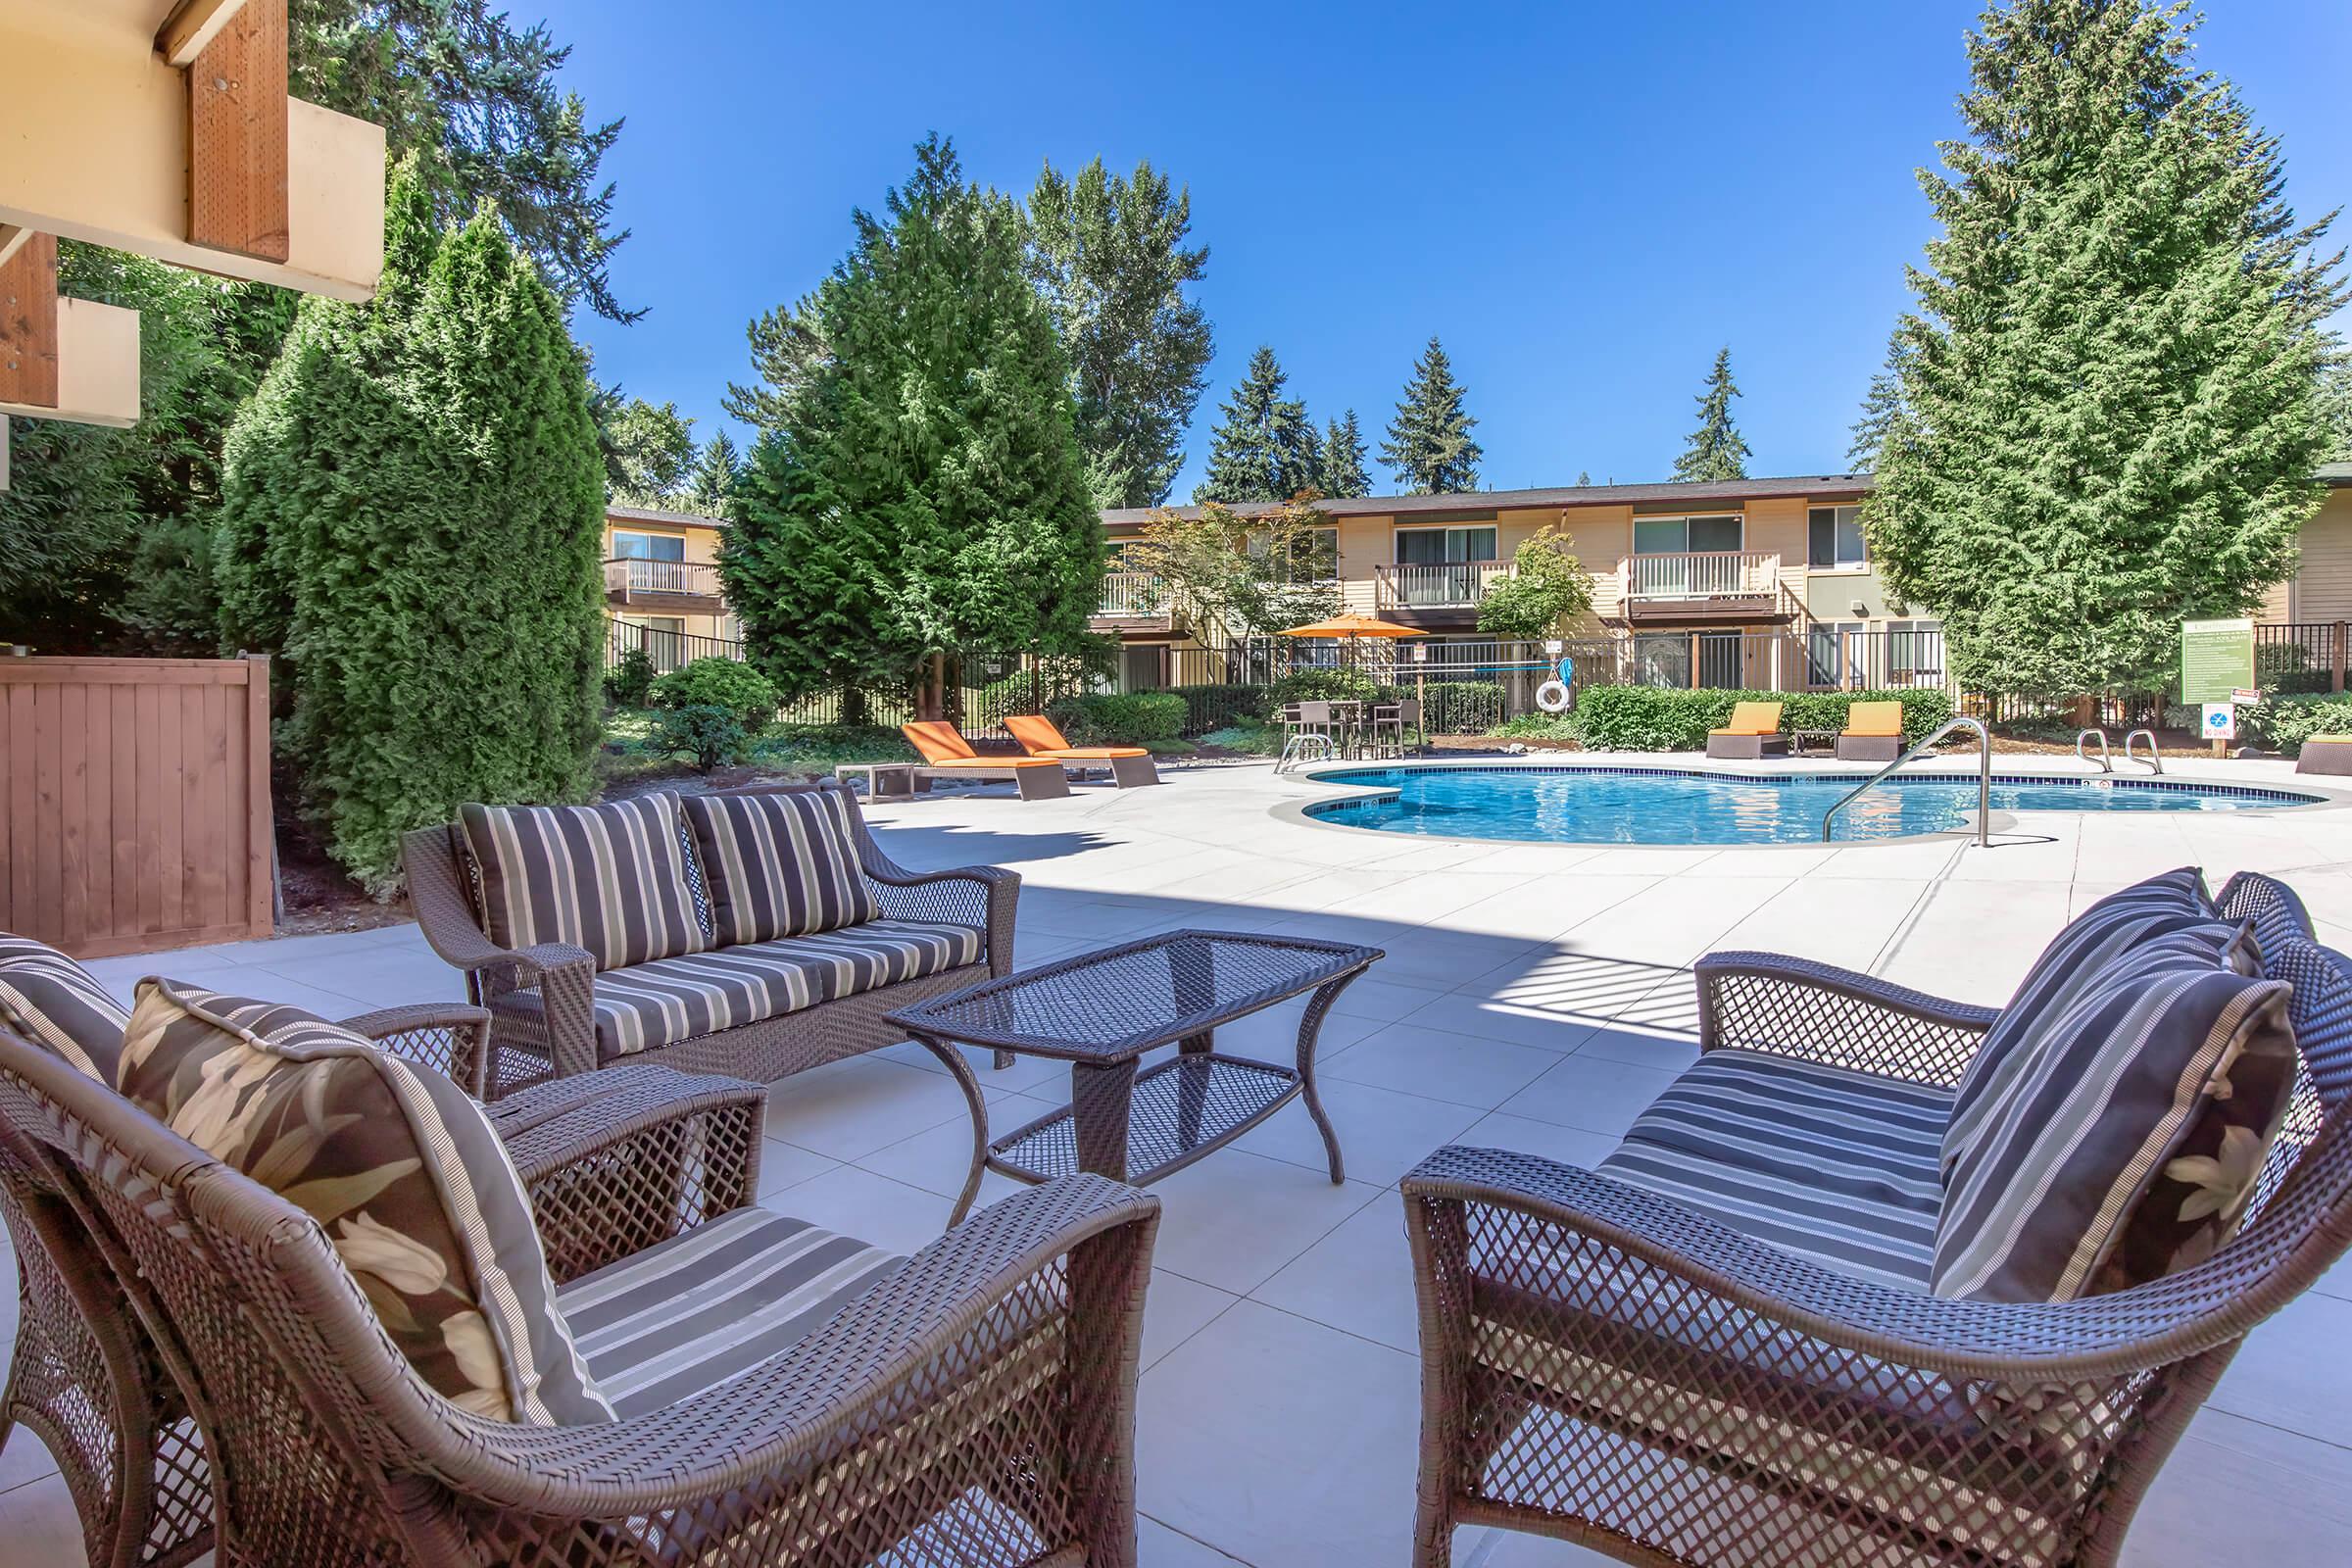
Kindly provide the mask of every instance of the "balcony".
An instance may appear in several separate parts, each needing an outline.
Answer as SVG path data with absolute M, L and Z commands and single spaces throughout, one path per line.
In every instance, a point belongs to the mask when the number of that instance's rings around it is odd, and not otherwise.
M 1786 620 L 1794 612 L 1780 581 L 1781 558 L 1777 552 L 1729 551 L 1644 554 L 1629 557 L 1621 564 L 1618 587 L 1623 617 L 1629 621 L 1671 621 L 1681 624 L 1700 624 L 1713 621 Z
M 604 566 L 607 597 L 609 604 L 655 610 L 671 610 L 715 613 L 723 608 L 723 590 L 714 564 L 635 558 L 608 559 Z
M 1480 561 L 1428 564 L 1379 564 L 1374 565 L 1375 612 L 1404 624 L 1423 625 L 1468 624 L 1493 583 L 1510 574 L 1513 568 L 1509 562 Z
M 1157 573 L 1116 570 L 1103 575 L 1099 602 L 1089 620 L 1095 631 L 1165 633 L 1173 629 L 1168 587 Z

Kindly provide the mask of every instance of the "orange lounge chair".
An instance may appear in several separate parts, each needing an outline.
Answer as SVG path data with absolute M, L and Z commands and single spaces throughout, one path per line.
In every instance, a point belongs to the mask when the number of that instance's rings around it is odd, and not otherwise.
M 1116 786 L 1122 789 L 1159 783 L 1151 752 L 1141 747 L 1074 747 L 1051 720 L 1041 715 L 1005 717 L 1006 728 L 1031 758 L 1057 760 L 1073 773 L 1108 766 Z
M 1070 792 L 1062 764 L 1047 758 L 980 757 L 952 723 L 945 721 L 921 721 L 901 725 L 902 731 L 924 760 L 912 769 L 917 790 L 940 778 L 1005 780 L 1013 782 L 1023 800 L 1066 797 Z
M 1711 759 L 1759 760 L 1766 756 L 1788 756 L 1788 738 L 1779 733 L 1783 705 L 1777 702 L 1738 702 L 1727 725 L 1710 731 L 1705 754 Z
M 1850 703 L 1845 726 L 1838 738 L 1836 752 L 1837 760 L 1881 762 L 1894 761 L 1902 753 L 1903 707 L 1893 700 Z

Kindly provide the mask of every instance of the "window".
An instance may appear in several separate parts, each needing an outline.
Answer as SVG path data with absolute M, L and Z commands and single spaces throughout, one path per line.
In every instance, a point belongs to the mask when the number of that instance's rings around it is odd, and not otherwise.
M 1812 688 L 1837 688 L 1847 685 L 1849 669 L 1858 677 L 1865 676 L 1862 667 L 1867 659 L 1863 621 L 1819 624 L 1808 633 L 1806 649 L 1806 683 Z M 1864 677 L 1851 684 L 1876 684 Z
M 1338 528 L 1334 526 L 1309 529 L 1290 547 L 1290 561 L 1283 564 L 1282 580 L 1289 583 L 1318 583 L 1335 581 L 1338 577 Z
M 686 662 L 684 630 L 685 622 L 682 617 L 644 616 L 625 620 L 622 624 L 640 628 L 638 641 L 647 651 L 659 672 L 666 673 Z
M 681 535 L 654 534 L 616 529 L 612 535 L 612 558 L 682 562 L 685 558 L 685 538 Z
M 1891 620 L 1887 624 L 1887 675 L 1890 684 L 1936 684 L 1942 677 L 1942 628 L 1939 619 Z
M 1636 518 L 1634 525 L 1635 552 L 1639 554 L 1734 553 L 1743 549 L 1743 517 L 1740 514 Z
M 1808 566 L 1815 569 L 1860 568 L 1868 564 L 1867 547 L 1859 519 L 1859 506 L 1836 506 L 1809 509 L 1809 534 Z
M 1471 605 L 1477 603 L 1486 573 L 1479 571 L 1479 564 L 1496 561 L 1496 528 L 1490 526 L 1398 528 L 1395 535 L 1396 576 L 1402 603 L 1408 607 Z

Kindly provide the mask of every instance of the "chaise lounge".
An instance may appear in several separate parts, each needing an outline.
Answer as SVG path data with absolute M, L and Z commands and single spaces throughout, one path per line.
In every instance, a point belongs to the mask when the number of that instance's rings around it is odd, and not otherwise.
M 1836 759 L 1842 761 L 1890 762 L 1897 759 L 1903 751 L 1903 705 L 1895 701 L 1853 702 L 1848 709 L 1846 722 L 1836 742 Z
M 1029 756 L 1060 761 L 1071 775 L 1107 769 L 1118 789 L 1153 785 L 1159 782 L 1151 751 L 1142 747 L 1074 747 L 1051 720 L 1041 715 L 1006 716 L 1004 725 Z
M 832 783 L 703 796 L 653 794 L 596 807 L 464 807 L 460 821 L 406 834 L 402 852 L 419 926 L 435 953 L 466 973 L 471 999 L 492 1014 L 495 1049 L 485 1093 L 491 1099 L 528 1083 L 628 1059 L 767 1082 L 904 1039 L 882 1019 L 892 1009 L 1010 971 L 1018 874 L 992 866 L 914 874 L 893 863 L 875 844 L 848 788 Z
M 1767 756 L 1788 756 L 1788 738 L 1780 732 L 1783 704 L 1776 702 L 1740 701 L 1724 726 L 1710 730 L 1705 755 L 1711 759 L 1754 760 Z
M 1402 1183 L 1420 1309 L 1424 1431 L 1415 1564 L 1447 1564 L 1455 1526 L 1475 1523 L 1551 1535 L 1634 1563 L 2112 1568 L 2148 1485 L 2251 1329 L 2311 1286 L 2352 1244 L 2352 963 L 2320 946 L 2289 889 L 2242 874 L 2210 903 L 2190 870 L 2112 895 L 2068 926 L 2004 1009 L 1961 1005 L 1819 963 L 1760 954 L 1716 953 L 1697 965 L 1701 1054 L 1592 1172 L 1500 1150 L 1443 1149 Z
M 914 785 L 919 790 L 940 779 L 1012 782 L 1023 800 L 1064 798 L 1070 794 L 1065 771 L 1059 760 L 1039 757 L 981 757 L 953 724 L 941 719 L 901 725 L 902 731 L 924 760 L 912 769 Z

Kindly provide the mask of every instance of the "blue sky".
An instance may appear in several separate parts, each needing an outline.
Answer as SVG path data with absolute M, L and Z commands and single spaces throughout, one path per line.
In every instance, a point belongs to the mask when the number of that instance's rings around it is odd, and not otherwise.
M 1176 495 L 1190 497 L 1218 403 L 1257 343 L 1270 343 L 1317 419 L 1354 406 L 1376 447 L 1418 348 L 1438 332 L 1467 389 L 1491 487 L 1663 478 L 1692 422 L 1692 398 L 1718 346 L 1730 344 L 1754 473 L 1833 472 L 1930 223 L 1913 173 L 1951 133 L 1973 4 L 1939 1 L 1621 6 L 778 6 L 756 0 L 542 0 L 552 30 L 575 50 L 563 82 L 628 125 L 607 165 L 630 238 L 612 266 L 615 293 L 650 313 L 632 327 L 582 318 L 602 376 L 716 428 L 724 383 L 747 377 L 746 321 L 808 289 L 847 247 L 852 206 L 877 206 L 928 129 L 953 136 L 973 178 L 1025 195 L 1045 160 L 1068 170 L 1100 153 L 1116 170 L 1147 157 L 1192 190 L 1195 238 L 1212 250 L 1201 298 L 1218 349 Z M 2307 217 L 2352 201 L 2352 7 L 2343 0 L 2223 0 L 2200 35 L 2203 64 L 2230 77 L 2286 149 L 2290 199 Z

